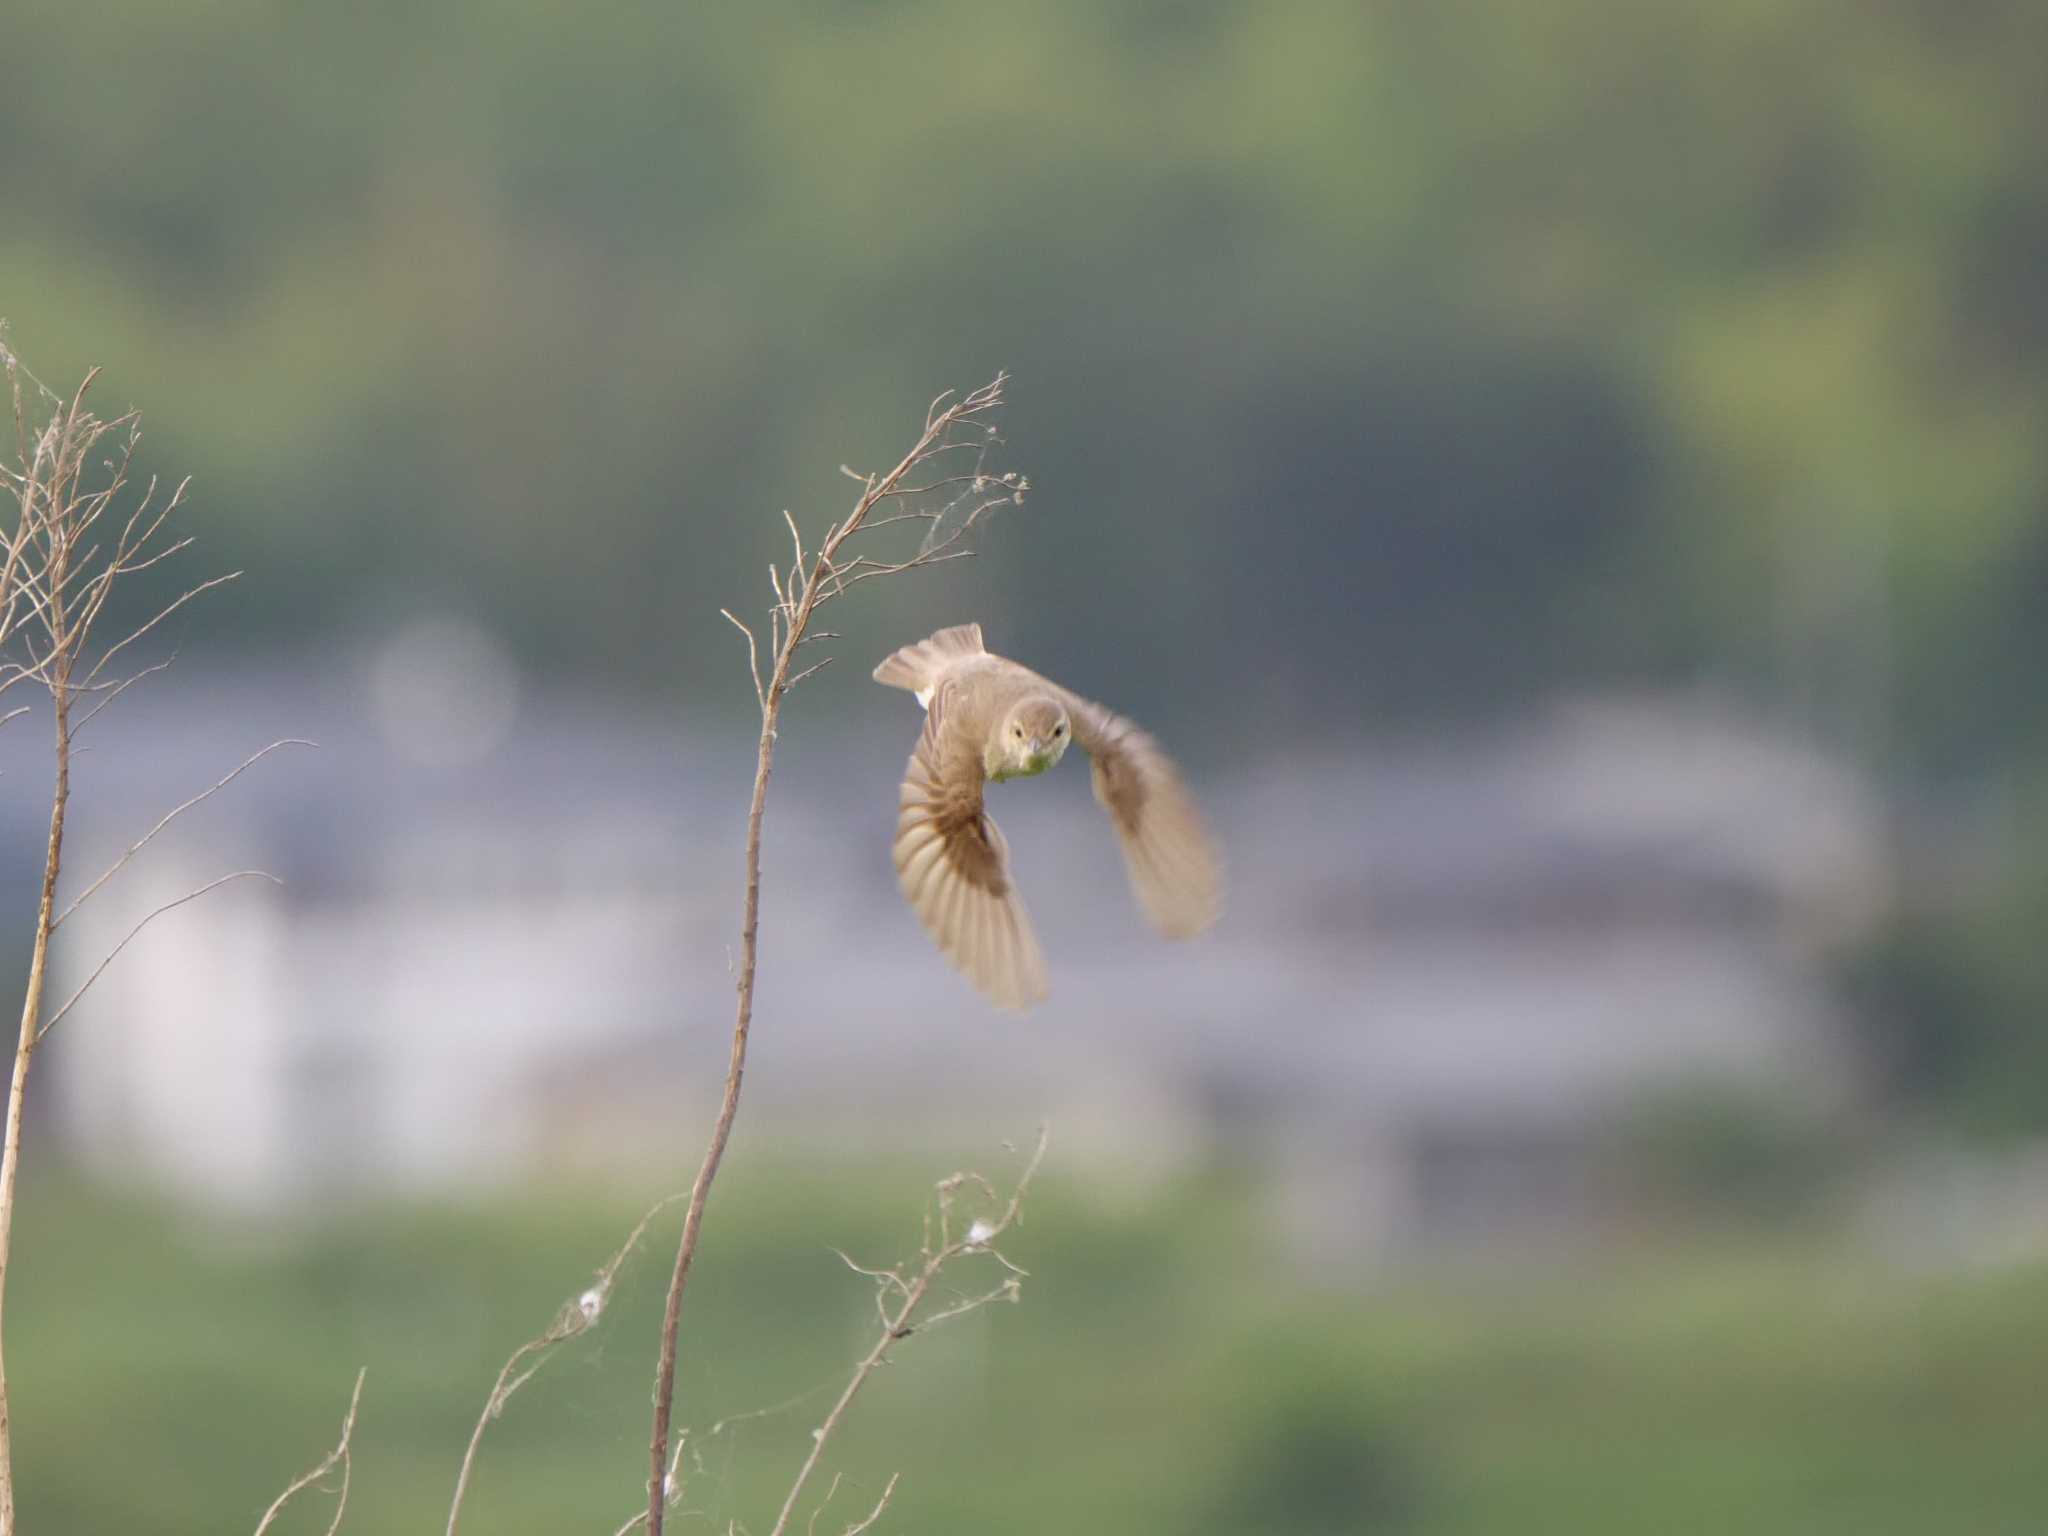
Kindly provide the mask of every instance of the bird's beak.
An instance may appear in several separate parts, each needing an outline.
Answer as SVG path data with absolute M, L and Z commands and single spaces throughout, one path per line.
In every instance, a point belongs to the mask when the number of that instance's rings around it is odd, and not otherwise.
M 1033 758 L 1041 757 L 1046 753 L 1042 738 L 1032 737 L 1029 742 L 1029 749 Z

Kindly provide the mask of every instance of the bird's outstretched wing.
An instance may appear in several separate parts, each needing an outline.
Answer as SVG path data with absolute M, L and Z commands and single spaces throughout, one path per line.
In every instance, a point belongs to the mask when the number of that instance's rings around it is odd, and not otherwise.
M 1048 991 L 1044 961 L 1029 918 L 1011 880 L 1007 843 L 983 805 L 982 744 L 963 729 L 948 730 L 947 705 L 954 690 L 942 686 L 931 702 L 925 726 L 902 783 L 893 855 L 901 891 L 939 947 L 997 1006 L 1020 1011 L 1044 999 Z
M 1222 859 L 1202 817 L 1175 764 L 1154 738 L 1129 720 L 1097 704 L 1061 690 L 1077 743 L 1090 754 L 1094 795 L 1108 813 L 1117 834 L 1134 896 L 1151 925 L 1167 938 L 1186 938 L 1206 930 L 1221 916 L 1224 880 Z

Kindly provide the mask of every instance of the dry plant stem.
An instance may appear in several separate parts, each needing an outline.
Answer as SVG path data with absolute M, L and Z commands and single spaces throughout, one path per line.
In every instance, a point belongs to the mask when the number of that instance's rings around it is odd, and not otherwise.
M 49 694 L 55 731 L 52 799 L 44 865 L 0 1152 L 0 1339 L 4 1339 L 4 1311 L 21 1153 L 26 1088 L 39 1040 L 104 970 L 111 954 L 55 1014 L 46 1009 L 52 937 L 71 909 L 56 906 L 77 733 L 107 704 L 158 665 L 124 678 L 104 675 L 112 661 L 196 596 L 232 576 L 199 582 L 110 643 L 100 642 L 95 632 L 121 579 L 155 566 L 191 545 L 165 531 L 186 490 L 182 483 L 162 497 L 152 480 L 125 513 L 119 512 L 140 430 L 133 412 L 108 421 L 87 411 L 85 400 L 97 374 L 91 372 L 67 400 L 51 393 L 26 372 L 0 337 L 0 363 L 8 377 L 16 430 L 13 461 L 0 463 L 0 480 L 15 515 L 0 531 L 0 695 L 25 682 Z M 11 1403 L 3 1363 L 0 1359 L 0 1536 L 13 1536 L 16 1526 L 11 1457 Z M 78 898 L 84 901 L 173 820 L 236 777 L 254 757 L 209 790 L 173 810 Z M 213 887 L 218 880 L 156 908 L 115 947 L 115 954 L 156 916 Z M 93 464 L 111 438 L 112 453 Z M 78 713 L 83 697 L 95 701 Z
M 244 879 L 255 878 L 280 887 L 284 882 L 266 871 L 250 869 L 234 871 L 220 876 L 159 905 L 144 915 L 104 957 L 91 973 L 43 1023 L 37 1032 L 38 1041 L 55 1027 L 84 996 L 132 941 L 157 918 L 224 885 Z
M 938 1232 L 927 1236 L 915 1269 L 867 1270 L 847 1260 L 848 1266 L 876 1281 L 880 1329 L 871 1349 L 856 1366 L 837 1400 L 813 1435 L 811 1448 L 792 1483 L 769 1536 L 784 1536 L 804 1490 L 857 1395 L 873 1373 L 887 1361 L 894 1346 L 917 1330 L 996 1302 L 1016 1300 L 1024 1272 L 1004 1258 L 994 1245 L 1019 1219 L 1027 1191 L 1046 1150 L 1047 1133 L 1042 1127 L 1035 1147 L 1001 1215 L 993 1221 L 970 1226 L 966 1234 L 956 1233 L 952 1202 L 960 1189 L 971 1184 L 986 1190 L 986 1182 L 971 1174 L 956 1174 L 940 1182 L 936 1190 Z M 919 1316 L 919 1310 L 947 1265 L 968 1254 L 987 1254 L 1008 1273 L 996 1288 L 933 1314 Z M 880 1513 L 896 1483 L 893 1478 L 874 1514 L 859 1529 L 863 1529 Z
M 843 1529 L 840 1536 L 858 1536 L 872 1527 L 886 1510 L 900 1481 L 901 1473 L 891 1475 L 869 1513 Z M 836 1473 L 823 1499 L 806 1524 L 806 1536 L 816 1536 L 818 1521 L 838 1491 L 841 1479 Z
M 868 1515 L 856 1523 L 847 1527 L 841 1536 L 858 1536 L 872 1527 L 886 1509 L 891 1499 L 900 1478 L 900 1474 L 892 1474 L 877 1501 Z
M 992 493 L 947 539 L 895 564 L 838 559 L 844 544 L 863 529 L 872 510 L 883 501 L 904 494 L 907 477 L 938 455 L 974 445 L 951 437 L 956 428 L 979 423 L 1002 404 L 1003 376 L 948 405 L 943 394 L 929 408 L 922 432 L 895 468 L 881 476 L 861 477 L 865 489 L 847 518 L 828 529 L 819 547 L 807 560 L 795 522 L 789 524 L 796 551 L 785 580 L 771 565 L 769 578 L 777 600 L 770 614 L 770 676 L 763 682 L 755 633 L 730 613 L 725 614 L 746 636 L 762 723 L 747 824 L 740 960 L 729 1062 L 720 1107 L 692 1189 L 665 1306 L 654 1394 L 646 1521 L 648 1536 L 662 1536 L 679 1323 L 683 1296 L 700 1237 L 708 1197 L 728 1145 L 741 1094 L 754 998 L 759 910 L 761 831 L 782 706 L 791 688 L 816 668 L 793 669 L 796 652 L 806 642 L 816 610 L 864 575 L 890 574 L 953 557 L 950 548 L 986 509 L 1021 494 L 1022 487 L 991 482 Z
M 680 1487 L 675 1480 L 688 1437 L 689 1432 L 686 1428 L 675 1436 L 675 1441 L 664 1477 L 664 1488 L 667 1495 L 666 1502 L 673 1502 L 680 1497 Z M 613 1536 L 630 1536 L 630 1533 L 645 1526 L 647 1519 L 647 1511 L 643 1509 L 637 1511 L 618 1527 Z
M 27 1080 L 40 1034 L 40 1015 L 45 984 L 69 790 L 69 697 L 60 690 L 56 697 L 56 770 L 42 884 L 28 977 L 7 1102 L 4 1149 L 0 1149 L 0 1536 L 12 1536 L 16 1529 L 14 1487 L 11 1471 L 11 1418 L 4 1362 L 4 1305 L 21 1146 L 21 1132 Z
M 254 1536 L 264 1536 L 288 1502 L 299 1493 L 319 1480 L 339 1463 L 341 1478 L 327 1536 L 335 1536 L 341 1524 L 346 1507 L 351 1471 L 351 1438 L 366 1371 L 359 1370 L 337 1444 L 325 1458 L 285 1488 L 266 1510 L 255 1530 Z
M 45 545 L 40 592 L 29 590 L 28 572 L 39 526 L 55 526 L 53 515 L 66 490 L 63 439 L 50 449 L 47 435 L 34 454 L 22 454 L 23 477 L 17 488 L 18 520 L 8 555 L 6 607 L 11 631 L 24 604 L 40 615 L 48 640 L 44 676 L 54 704 L 54 780 L 44 868 L 24 999 L 10 1081 L 4 1137 L 0 1150 L 0 1536 L 12 1536 L 17 1527 L 11 1460 L 11 1408 L 4 1363 L 4 1311 L 19 1168 L 26 1087 L 40 1033 L 42 998 L 45 989 L 68 802 L 71 735 L 69 688 L 75 628 L 68 611 L 72 540 L 60 534 Z M 68 416 L 76 420 L 89 377 L 72 402 Z M 18 382 L 15 389 L 18 435 L 25 436 Z
M 590 1286 L 564 1303 L 546 1329 L 514 1351 L 501 1370 L 470 1437 L 459 1471 L 446 1526 L 446 1536 L 455 1536 L 477 1454 L 488 1425 L 500 1416 L 510 1398 L 543 1367 L 557 1346 L 593 1328 L 600 1319 L 620 1267 L 637 1248 L 653 1220 L 682 1196 L 670 1196 L 649 1209 L 606 1263 L 596 1273 Z
M 53 922 L 53 928 L 62 924 L 96 892 L 117 875 L 153 840 L 184 812 L 192 809 L 228 786 L 245 771 L 271 753 L 287 746 L 313 746 L 311 742 L 294 737 L 273 742 L 247 757 L 227 774 L 206 789 L 188 799 L 167 813 L 75 898 Z

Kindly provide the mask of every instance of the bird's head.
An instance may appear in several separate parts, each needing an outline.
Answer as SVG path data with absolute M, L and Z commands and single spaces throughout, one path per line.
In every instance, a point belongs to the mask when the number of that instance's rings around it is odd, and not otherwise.
M 1066 749 L 1073 729 L 1063 704 L 1050 695 L 1038 694 L 1021 699 L 1005 716 L 990 754 L 996 765 L 995 777 L 1003 778 L 1035 775 L 1054 765 Z

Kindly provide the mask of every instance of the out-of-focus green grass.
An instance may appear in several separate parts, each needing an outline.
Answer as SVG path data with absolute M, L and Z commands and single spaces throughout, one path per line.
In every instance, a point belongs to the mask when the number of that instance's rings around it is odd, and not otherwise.
M 909 1532 L 1571 1531 L 2013 1532 L 2037 1530 L 2048 1494 L 2048 1269 L 1931 1282 L 1760 1239 L 1447 1284 L 1312 1285 L 1269 1243 L 1244 1192 L 1204 1184 L 1117 1205 L 1048 1176 L 1011 1251 L 1034 1271 L 1023 1299 L 910 1341 L 860 1404 L 832 1463 L 846 1478 L 817 1530 L 840 1530 L 897 1470 L 904 1476 L 887 1528 Z M 469 1428 L 503 1357 L 583 1286 L 638 1213 L 618 1202 L 551 1193 L 483 1208 L 306 1212 L 292 1225 L 231 1226 L 51 1177 L 31 1178 L 20 1224 L 7 1339 L 25 1531 L 167 1533 L 249 1529 L 274 1492 L 331 1444 L 355 1369 L 368 1366 L 347 1531 L 438 1529 Z M 915 1248 L 920 1176 L 899 1166 L 807 1176 L 743 1164 L 718 1194 L 690 1300 L 678 1418 L 693 1428 L 684 1530 L 766 1529 L 787 1478 L 874 1318 L 866 1290 L 826 1246 L 875 1262 Z M 464 1528 L 476 1532 L 612 1531 L 633 1509 L 644 1466 L 652 1344 L 675 1224 L 626 1268 L 605 1319 L 518 1395 L 486 1438 Z M 309 1501 L 288 1530 L 324 1530 L 327 1510 Z

